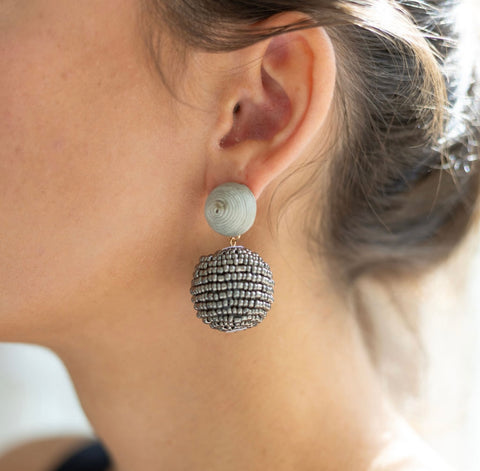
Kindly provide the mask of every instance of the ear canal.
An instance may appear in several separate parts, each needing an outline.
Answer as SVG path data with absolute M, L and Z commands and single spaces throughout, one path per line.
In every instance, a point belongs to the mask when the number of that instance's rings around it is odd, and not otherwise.
M 221 147 L 227 148 L 248 140 L 266 141 L 271 139 L 287 125 L 291 116 L 291 105 L 290 100 L 285 91 L 274 78 L 270 76 L 263 66 L 261 72 L 262 89 L 259 93 L 259 97 L 250 97 L 237 103 L 233 111 L 233 121 L 232 126 L 229 132 L 220 142 Z

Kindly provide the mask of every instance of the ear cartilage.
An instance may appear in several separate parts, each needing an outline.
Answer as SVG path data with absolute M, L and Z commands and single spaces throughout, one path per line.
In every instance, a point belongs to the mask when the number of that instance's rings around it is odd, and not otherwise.
M 258 254 L 242 246 L 236 245 L 238 239 L 253 225 L 256 215 L 256 201 L 254 195 L 247 186 L 231 182 L 219 186 L 210 193 L 205 204 L 205 216 L 211 228 L 223 235 L 230 237 L 230 245 L 212 255 L 202 256 L 194 271 L 190 292 L 198 318 L 214 329 L 226 332 L 234 332 L 254 327 L 264 320 L 273 302 L 273 291 L 274 283 L 270 267 Z

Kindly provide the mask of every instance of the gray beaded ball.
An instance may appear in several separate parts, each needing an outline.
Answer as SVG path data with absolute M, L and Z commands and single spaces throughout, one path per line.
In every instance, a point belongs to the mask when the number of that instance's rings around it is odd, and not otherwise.
M 274 283 L 270 267 L 258 254 L 242 246 L 235 246 L 225 248 L 211 255 L 201 257 L 199 262 L 195 269 L 190 291 L 197 317 L 214 329 L 227 332 L 233 332 L 253 327 L 263 321 L 273 302 L 273 291 Z

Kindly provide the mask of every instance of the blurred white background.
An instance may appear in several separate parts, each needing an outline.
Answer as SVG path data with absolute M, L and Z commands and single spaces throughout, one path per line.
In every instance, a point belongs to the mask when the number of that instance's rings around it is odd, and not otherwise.
M 77 433 L 91 434 L 91 429 L 79 403 L 67 372 L 60 360 L 49 350 L 35 346 L 16 344 L 0 344 L 0 454 L 9 447 L 19 442 L 45 436 Z

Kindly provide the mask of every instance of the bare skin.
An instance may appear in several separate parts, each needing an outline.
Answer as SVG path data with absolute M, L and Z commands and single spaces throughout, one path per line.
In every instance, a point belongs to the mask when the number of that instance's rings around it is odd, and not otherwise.
M 65 458 L 79 449 L 93 442 L 92 439 L 78 436 L 67 436 L 61 437 L 48 438 L 21 444 L 16 446 L 0 457 L 0 471 L 12 471 L 16 470 L 29 471 L 50 471 L 60 464 Z
M 319 28 L 272 39 L 243 50 L 222 54 L 191 53 L 180 79 L 173 77 L 182 105 L 152 72 L 138 25 L 139 2 L 110 0 L 73 2 L 1 0 L 0 5 L 0 228 L 0 340 L 44 344 L 58 353 L 70 371 L 85 412 L 115 461 L 115 471 L 207 469 L 211 471 L 264 470 L 367 470 L 395 432 L 396 416 L 379 390 L 347 298 L 339 293 L 329 278 L 326 266 L 308 252 L 304 229 L 312 194 L 306 194 L 289 204 L 274 231 L 268 222 L 309 176 L 309 170 L 301 170 L 314 146 L 327 142 L 333 131 L 336 60 L 328 35 Z M 244 183 L 253 190 L 259 205 L 257 221 L 241 243 L 260 253 L 271 266 L 276 280 L 276 301 L 266 321 L 255 329 L 229 335 L 211 330 L 195 317 L 188 293 L 192 271 L 200 255 L 212 253 L 228 242 L 209 228 L 202 215 L 205 198 L 216 185 L 229 181 Z M 268 26 L 285 24 L 299 18 L 291 14 L 271 19 Z M 297 168 L 296 176 L 282 183 L 269 213 L 269 203 L 282 178 Z

